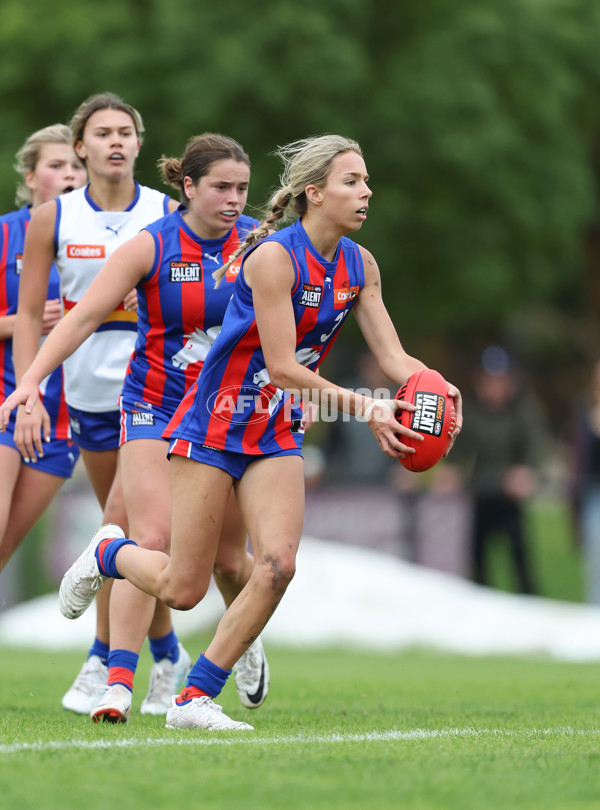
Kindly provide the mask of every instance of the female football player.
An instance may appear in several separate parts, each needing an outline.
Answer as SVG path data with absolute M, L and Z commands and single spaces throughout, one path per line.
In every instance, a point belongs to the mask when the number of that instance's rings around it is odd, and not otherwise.
M 112 252 L 149 223 L 177 207 L 177 203 L 162 192 L 138 184 L 134 178 L 134 167 L 145 129 L 139 112 L 112 93 L 100 93 L 85 100 L 76 111 L 70 123 L 72 141 L 78 160 L 87 168 L 89 184 L 40 206 L 31 218 L 26 239 L 13 344 L 15 369 L 18 380 L 37 352 L 42 331 L 45 293 L 53 263 L 58 269 L 63 308 L 67 313 L 79 300 Z M 136 334 L 136 293 L 129 291 L 100 326 L 64 365 L 64 386 L 72 437 L 80 449 L 85 466 L 105 520 L 127 521 L 118 470 L 119 422 L 118 399 Z M 63 707 L 78 713 L 89 713 L 103 693 L 106 682 L 109 637 L 108 606 L 110 588 L 98 594 L 96 636 L 83 667 L 62 701 Z M 31 414 L 18 411 L 13 439 L 24 457 L 36 461 L 47 449 L 48 413 L 40 402 Z M 160 603 L 150 636 L 171 638 L 171 613 Z
M 45 202 L 82 186 L 86 180 L 86 170 L 73 151 L 70 129 L 66 125 L 55 124 L 35 132 L 29 136 L 17 154 L 15 167 L 22 179 L 17 191 L 16 201 L 19 209 L 0 217 L 0 387 L 4 398 L 14 389 L 13 342 L 25 236 L 32 214 Z M 14 416 L 5 432 L 0 435 L 0 572 L 18 546 L 40 517 L 66 479 L 71 476 L 80 452 L 71 440 L 63 392 L 63 371 L 59 367 L 41 386 L 41 398 L 50 418 L 50 443 L 45 443 L 42 457 L 23 458 L 14 440 Z M 46 335 L 62 316 L 58 271 L 52 263 L 43 303 L 41 334 Z

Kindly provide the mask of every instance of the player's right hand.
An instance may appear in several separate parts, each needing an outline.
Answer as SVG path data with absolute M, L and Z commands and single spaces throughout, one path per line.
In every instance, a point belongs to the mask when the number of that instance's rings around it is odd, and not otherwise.
M 43 441 L 49 441 L 51 424 L 49 416 L 39 399 L 39 386 L 28 383 L 24 380 L 15 391 L 7 397 L 0 407 L 0 430 L 4 432 L 8 424 L 12 410 L 17 407 L 22 405 L 17 412 L 14 435 L 14 441 L 21 454 L 26 461 L 35 461 L 44 454 Z
M 126 311 L 136 312 L 138 308 L 138 300 L 137 291 L 134 287 L 125 297 L 123 303 Z
M 405 458 L 407 454 L 413 454 L 416 450 L 401 442 L 402 437 L 408 437 L 420 442 L 424 437 L 409 428 L 402 426 L 395 417 L 395 411 L 402 409 L 413 411 L 417 409 L 412 403 L 391 399 L 375 399 L 367 398 L 362 406 L 356 413 L 356 418 L 360 421 L 366 421 L 384 453 L 394 459 Z
M 27 401 L 24 407 L 20 407 L 17 411 L 14 436 L 14 440 L 25 461 L 36 462 L 38 457 L 44 457 L 44 442 L 50 441 L 50 433 L 51 427 L 50 418 L 46 409 L 38 399 L 29 411 L 29 405 Z

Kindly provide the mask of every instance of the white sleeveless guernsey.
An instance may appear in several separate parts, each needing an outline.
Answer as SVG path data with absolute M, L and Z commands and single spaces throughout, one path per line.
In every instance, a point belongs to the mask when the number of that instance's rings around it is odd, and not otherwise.
M 56 199 L 57 211 L 55 234 L 56 265 L 61 275 L 61 295 L 65 312 L 69 312 L 82 297 L 105 262 L 116 249 L 150 223 L 164 216 L 168 211 L 169 197 L 163 193 L 136 183 L 136 197 L 126 211 L 102 211 L 91 199 L 86 188 L 77 189 Z M 95 413 L 117 410 L 127 365 L 135 344 L 137 332 L 137 316 L 135 312 L 127 312 L 121 304 L 75 352 L 64 362 L 65 392 L 66 403 L 76 409 Z

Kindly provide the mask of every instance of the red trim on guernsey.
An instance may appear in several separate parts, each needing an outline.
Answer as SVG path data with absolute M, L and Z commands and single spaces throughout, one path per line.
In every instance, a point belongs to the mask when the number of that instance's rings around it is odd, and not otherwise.
M 201 245 L 192 239 L 181 227 L 179 231 L 181 256 L 182 261 L 200 262 L 202 273 L 200 282 L 193 282 L 195 289 L 194 294 L 185 294 L 189 284 L 181 284 L 181 324 L 194 324 L 194 328 L 204 331 L 205 325 L 205 305 L 206 283 L 205 274 L 207 270 L 204 265 L 204 252 Z M 197 378 L 201 368 L 197 363 L 190 363 L 184 372 L 185 376 L 185 391 L 189 388 Z M 186 339 L 182 334 L 182 346 L 185 345 Z
M 179 427 L 182 418 L 189 408 L 193 406 L 195 394 L 197 390 L 197 386 L 195 382 L 186 393 L 175 411 L 162 435 L 163 438 L 168 440 L 174 431 Z M 170 452 L 172 452 L 178 455 L 184 455 L 184 454 L 174 449 Z M 182 441 L 180 438 L 175 441 Z
M 8 243 L 8 223 L 2 223 L 2 240 L 3 244 L 2 249 L 2 254 L 0 258 L 0 276 L 4 281 L 6 272 L 6 266 Z M 0 287 L 0 315 L 4 315 L 8 309 L 8 300 L 6 284 L 2 284 Z
M 6 265 L 8 242 L 8 223 L 2 223 L 2 254 L 0 258 L 0 286 L 0 316 L 5 315 L 8 310 L 8 299 L 6 279 Z M 0 351 L 0 394 L 3 399 L 9 394 L 5 387 L 4 382 L 5 370 L 3 358 L 5 353 Z
M 246 427 L 242 440 L 243 452 L 250 454 L 255 454 L 258 449 L 260 453 L 259 442 L 265 431 L 265 422 L 261 420 L 250 422 Z M 276 394 L 277 388 L 269 383 L 262 389 Z M 282 446 L 275 434 L 273 438 L 281 448 Z M 285 409 L 281 409 L 279 416 L 283 413 Z
M 189 441 L 181 439 L 176 439 L 170 451 L 171 454 L 180 456 L 190 458 L 192 445 Z
M 282 408 L 277 416 L 273 425 L 273 433 L 272 438 L 281 449 L 292 449 L 296 447 L 296 443 L 289 431 L 289 425 L 285 424 L 286 409 Z M 242 442 L 243 452 L 254 454 L 259 447 L 259 443 L 264 433 L 265 426 L 263 421 L 256 421 L 248 424 L 244 432 Z M 307 307 L 297 327 L 298 342 L 304 334 L 313 329 L 318 317 L 318 309 Z M 299 262 L 293 250 L 289 253 L 295 270 L 296 281 L 292 291 L 292 296 L 298 288 L 300 277 L 300 267 Z M 315 279 L 312 271 L 310 277 L 311 283 L 322 283 L 323 268 L 317 264 L 317 269 L 313 268 Z M 272 385 L 266 388 L 274 388 Z
M 286 408 L 282 408 L 278 414 L 273 425 L 273 438 L 281 449 L 293 449 L 297 446 L 293 436 L 290 432 L 290 425 L 286 420 Z M 317 327 L 319 312 L 319 308 L 306 307 L 296 327 L 297 344 L 301 343 L 305 336 Z M 312 255 L 307 248 L 303 248 L 306 254 L 306 266 L 309 272 L 309 283 L 318 286 L 324 286 L 324 279 L 327 271 Z M 298 267 L 299 261 L 292 250 L 293 259 Z M 260 435 L 253 441 L 257 443 L 260 438 Z
M 242 340 L 236 346 L 231 353 L 219 385 L 220 390 L 227 390 L 230 386 L 239 388 L 239 381 L 243 380 L 253 355 L 259 343 L 259 338 L 256 320 L 253 320 Z M 230 423 L 225 421 L 226 414 L 223 410 L 220 414 L 221 418 L 217 419 L 211 413 L 206 433 L 204 444 L 224 450 Z M 246 451 L 244 441 L 244 453 Z
M 292 297 L 298 288 L 300 282 L 301 276 L 300 268 L 296 257 L 291 250 L 291 256 L 293 263 L 295 267 L 295 282 L 293 286 L 291 292 Z
M 334 290 L 346 289 L 350 289 L 350 279 L 343 251 L 341 251 L 336 270 L 333 282 Z M 319 365 L 323 362 L 332 348 L 340 332 L 343 321 L 341 321 L 331 338 L 324 347 L 320 358 Z M 340 312 L 346 310 L 347 306 L 338 308 Z
M 119 446 L 125 443 L 127 436 L 126 420 L 126 416 L 125 412 L 121 410 L 120 415 L 120 425 Z M 122 401 L 122 397 L 119 397 L 119 406 L 121 409 Z
M 282 449 L 297 449 L 297 444 L 291 432 L 290 433 L 291 422 L 286 422 L 285 418 L 286 414 L 286 409 L 282 408 L 278 414 L 273 425 L 273 437 L 274 439 Z M 300 403 L 297 399 L 294 403 L 293 407 L 300 407 Z
M 296 329 L 297 335 L 296 341 L 299 345 L 306 334 L 313 330 L 316 326 L 319 314 L 319 307 L 305 307 L 302 315 Z M 323 287 L 324 285 L 325 270 L 321 264 L 313 257 L 306 248 L 306 266 L 309 272 L 309 283 L 313 285 Z
M 62 367 L 60 368 L 61 384 L 61 394 L 58 409 L 55 415 L 55 422 L 54 426 L 56 439 L 71 439 L 70 428 L 70 422 L 67 404 L 64 395 L 64 373 Z
M 159 231 L 156 235 L 159 244 L 158 255 L 155 260 L 156 271 L 153 275 L 151 281 L 144 284 L 144 289 L 149 320 L 151 325 L 146 336 L 146 353 L 149 366 L 144 382 L 143 399 L 153 402 L 157 396 L 155 392 L 159 391 L 162 400 L 166 378 L 164 367 L 165 327 L 162 315 L 160 279 L 160 269 L 162 265 L 162 257 L 164 248 L 162 235 Z

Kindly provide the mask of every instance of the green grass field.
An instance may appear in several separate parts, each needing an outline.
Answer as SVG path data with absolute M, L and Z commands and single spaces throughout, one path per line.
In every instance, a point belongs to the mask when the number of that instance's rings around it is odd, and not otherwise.
M 131 722 L 126 726 L 94 726 L 89 719 L 61 712 L 60 697 L 81 664 L 81 654 L 0 649 L 0 794 L 2 807 L 17 810 L 67 808 L 210 808 L 419 808 L 566 808 L 600 808 L 599 664 L 570 664 L 538 659 L 466 658 L 421 652 L 388 655 L 355 653 L 344 650 L 311 651 L 269 650 L 272 679 L 271 694 L 263 707 L 253 713 L 241 708 L 231 683 L 219 699 L 230 716 L 254 723 L 254 733 L 167 732 L 162 718 L 141 717 L 136 710 L 145 693 L 149 666 L 147 650 L 142 654 Z M 188 648 L 197 655 L 205 639 L 188 639 Z

